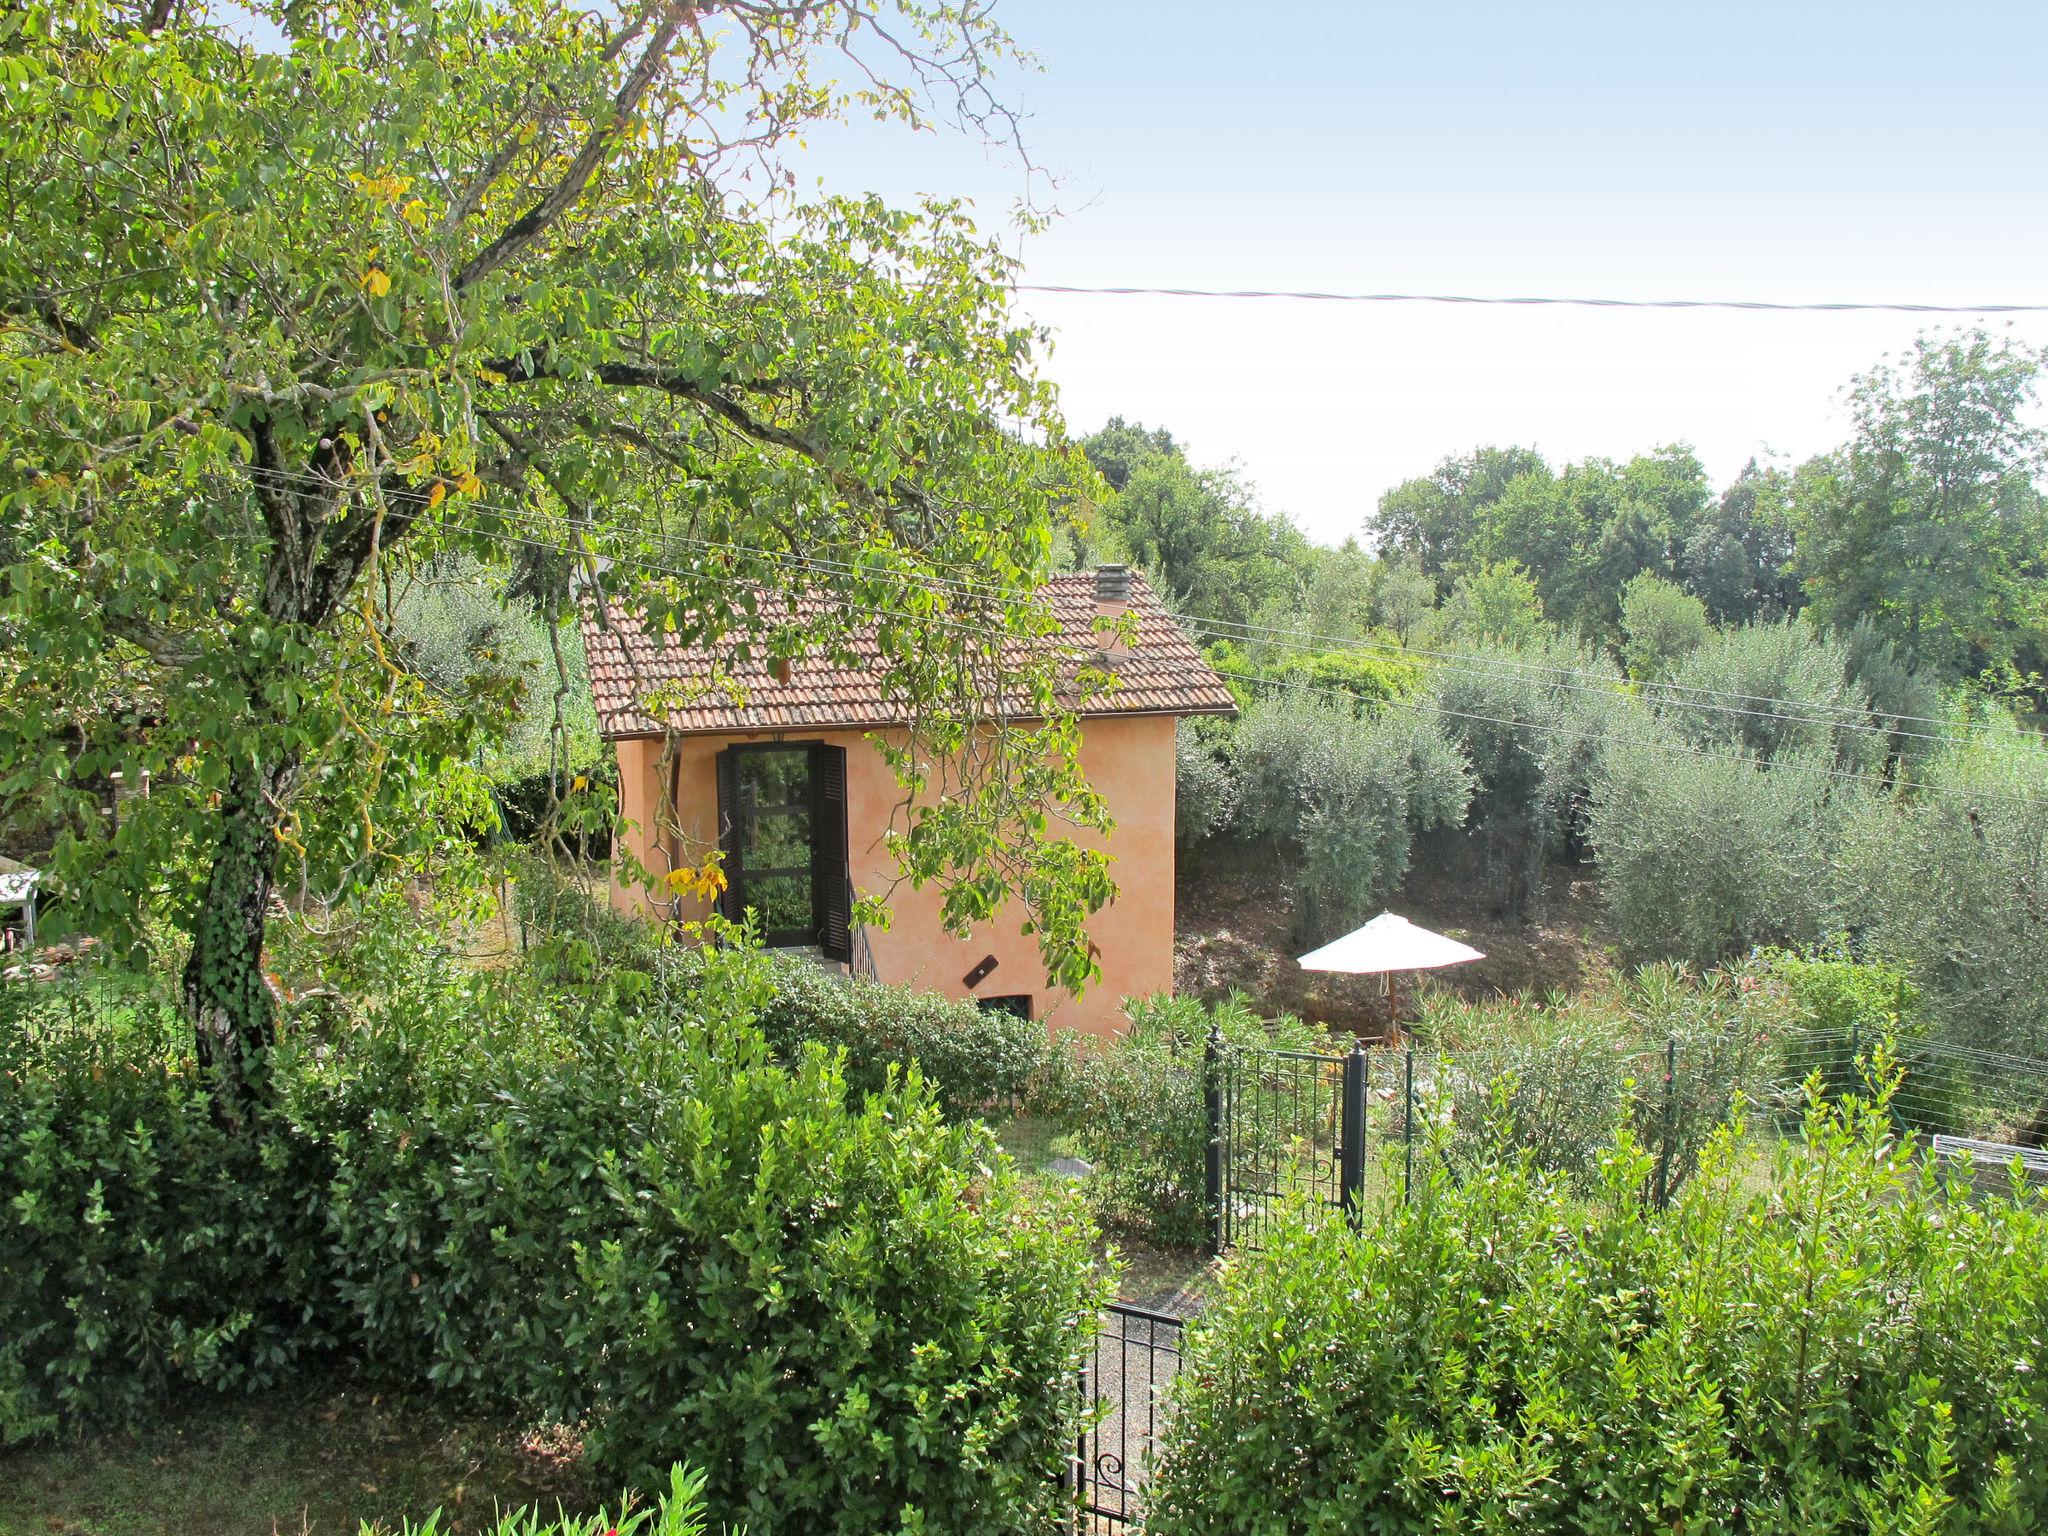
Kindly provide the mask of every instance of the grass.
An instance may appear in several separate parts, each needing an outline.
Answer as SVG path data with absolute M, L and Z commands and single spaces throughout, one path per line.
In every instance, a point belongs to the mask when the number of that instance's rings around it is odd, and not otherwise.
M 196 1398 L 175 1407 L 154 1425 L 141 1431 L 93 1435 L 0 1452 L 0 1536 L 353 1536 L 363 1524 L 382 1532 L 442 1509 L 442 1531 L 457 1533 L 488 1529 L 500 1510 L 528 1503 L 586 1513 L 617 1498 L 596 1487 L 580 1465 L 578 1444 L 567 1432 L 520 1432 L 501 1423 L 465 1419 L 425 1400 L 382 1397 L 338 1383 L 246 1399 Z

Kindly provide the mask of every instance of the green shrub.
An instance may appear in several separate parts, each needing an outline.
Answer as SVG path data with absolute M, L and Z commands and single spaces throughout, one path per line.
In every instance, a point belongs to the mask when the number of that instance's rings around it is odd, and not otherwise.
M 932 992 L 855 977 L 836 976 L 803 959 L 766 957 L 772 991 L 759 1003 L 756 1022 L 777 1056 L 789 1063 L 800 1061 L 807 1046 L 816 1044 L 844 1052 L 843 1072 L 849 1092 L 858 1095 L 882 1091 L 894 1076 L 915 1062 L 949 1119 L 1021 1102 L 1048 1061 L 1049 1043 L 1045 1025 L 1003 1010 L 988 1010 Z M 700 982 L 710 957 L 706 951 L 685 951 L 672 956 L 661 969 L 655 990 L 657 997 L 685 995 Z
M 191 1060 L 189 1028 L 146 978 L 107 975 L 50 986 L 0 985 L 0 1441 L 0 1446 L 48 1432 L 61 1423 L 113 1423 L 136 1419 L 178 1387 L 241 1392 L 271 1386 L 330 1342 L 317 1311 L 321 1258 L 317 1191 L 323 1175 L 319 1151 L 268 1116 L 237 1135 L 219 1125 Z
M 715 952 L 694 993 L 636 1017 L 605 1010 L 549 1030 L 487 1018 L 455 1041 L 417 1042 L 402 1022 L 354 1045 L 350 1070 L 325 1099 L 338 1162 L 327 1209 L 339 1291 L 362 1356 L 381 1368 L 539 1417 L 585 1425 L 587 1457 L 631 1479 L 686 1456 L 706 1470 L 711 1508 L 761 1529 L 866 1532 L 922 1521 L 933 1529 L 1027 1530 L 1046 1515 L 1077 1410 L 1069 1385 L 1101 1294 L 1086 1224 L 1072 1202 L 1039 1202 L 1019 1185 L 982 1126 L 950 1126 L 915 1071 L 860 1100 L 822 1048 L 784 1070 L 742 1020 L 769 1001 L 767 966 L 756 954 Z
M 1701 978 L 1670 964 L 1655 964 L 1608 990 L 1591 990 L 1538 1005 L 1525 998 L 1471 1005 L 1445 993 L 1430 993 L 1416 1032 L 1426 1047 L 1418 1055 L 1416 1120 L 1426 1141 L 1433 1127 L 1442 1131 L 1439 1152 L 1459 1168 L 1481 1163 L 1495 1144 L 1509 1144 L 1528 1156 L 1534 1167 L 1588 1186 L 1596 1182 L 1619 1120 L 1659 1159 L 1656 1177 L 1668 1192 L 1690 1177 L 1707 1142 L 1739 1104 L 1768 1101 L 1773 1084 L 1770 1039 L 1782 1031 L 1784 1012 L 1749 973 L 1715 972 Z M 1377 1133 L 1383 1139 L 1410 1133 L 1398 1094 L 1387 1101 Z
M 1624 653 L 1630 674 L 1639 679 L 1657 679 L 1667 676 L 1687 655 L 1707 641 L 1714 631 L 1704 601 L 1646 569 L 1628 581 L 1620 590 L 1620 625 L 1625 638 Z
M 1927 1037 L 1918 992 L 1902 969 L 1882 962 L 1853 960 L 1840 944 L 1804 954 L 1775 950 L 1764 957 L 1767 977 L 1786 994 L 1789 1027 L 1780 1044 L 1788 1076 L 1817 1073 L 1830 1096 L 1858 1092 L 1871 1054 L 1883 1043 L 1894 1052 L 1901 1079 L 1889 1103 L 1900 1126 L 1933 1133 L 2004 1136 L 2009 1127 L 1993 1125 L 1978 1109 L 2007 1095 L 1974 1093 L 1969 1078 L 1976 1061 Z M 1993 1070 L 2010 1077 L 2012 1064 Z
M 534 851 L 511 860 L 513 908 L 533 967 L 553 982 L 599 983 L 620 969 L 650 974 L 666 948 L 663 929 L 652 920 L 615 911 L 602 887 L 595 891 L 576 868 Z
M 1471 781 L 1463 756 L 1434 716 L 1392 707 L 1370 716 L 1301 696 L 1284 695 L 1249 707 L 1240 720 L 1233 748 L 1236 795 L 1233 828 L 1242 839 L 1280 844 L 1300 860 L 1298 937 L 1307 943 L 1326 939 L 1364 922 L 1406 875 L 1416 835 L 1439 825 L 1456 825 L 1463 819 Z
M 1234 1532 L 1729 1532 L 1733 1533 L 2034 1532 L 2048 1520 L 2048 1389 L 2038 1368 L 2042 1320 L 2048 1316 L 2048 1209 L 2034 1197 L 1971 1208 L 1891 1137 L 1883 1108 L 1815 1105 L 1799 1142 L 1779 1147 L 1763 1179 L 1739 1162 L 1736 1135 L 1718 1134 L 1697 1177 L 1664 1212 L 1638 1198 L 1650 1159 L 1626 1135 L 1615 1141 L 1590 1199 L 1503 1148 L 1479 1178 L 1420 1180 L 1414 1198 L 1370 1210 L 1361 1230 L 1301 1220 L 1225 1271 L 1221 1297 L 1190 1327 L 1161 1462 L 1148 1491 L 1148 1531 L 1164 1536 Z
M 436 965 L 390 979 L 373 1006 L 344 1012 L 320 1033 L 290 1037 L 272 1056 L 278 1101 L 256 1128 L 231 1137 L 214 1125 L 174 1012 L 152 1009 L 132 1028 L 98 1014 L 0 1031 L 0 1244 L 0 1422 L 15 1439 L 70 1421 L 129 1417 L 164 1385 L 251 1388 L 279 1381 L 315 1349 L 398 1387 L 430 1386 L 513 1416 L 582 1425 L 591 1464 L 638 1481 L 686 1456 L 705 1469 L 711 1509 L 766 1531 L 1037 1530 L 1050 1518 L 1080 1411 L 1071 1383 L 1106 1287 L 1078 1197 L 1039 1196 L 1021 1184 L 981 1125 L 952 1126 L 915 1070 L 852 1094 L 832 1053 L 814 1046 L 784 1068 L 748 1020 L 772 998 L 767 961 L 751 951 L 709 954 L 693 987 L 632 1008 L 525 976 L 453 976 Z
M 709 1528 L 705 1508 L 703 1475 L 679 1465 L 671 1470 L 668 1491 L 649 1504 L 625 1499 L 616 1518 L 601 1509 L 595 1516 L 579 1517 L 563 1515 L 550 1519 L 536 1506 L 501 1514 L 482 1536 L 704 1536 Z M 441 1511 L 437 1510 L 422 1522 L 405 1521 L 400 1536 L 442 1536 Z M 360 1527 L 360 1536 L 378 1536 L 378 1532 L 366 1523 Z M 741 1536 L 740 1531 L 729 1531 L 728 1536 Z M 460 1527 L 450 1524 L 450 1533 Z
M 1584 825 L 1592 781 L 1607 736 L 1614 734 L 1627 703 L 1619 676 L 1603 655 L 1573 638 L 1545 637 L 1517 650 L 1483 648 L 1469 662 L 1443 666 L 1434 680 L 1434 703 L 1470 766 L 1474 787 L 1464 826 L 1494 910 L 1513 917 L 1531 916 L 1540 901 L 1546 858 L 1573 856 Z
M 1046 1105 L 1096 1167 L 1091 1190 L 1105 1219 L 1169 1245 L 1200 1245 L 1208 1232 L 1205 1173 L 1209 1134 L 1206 1106 L 1205 1047 L 1212 1022 L 1220 1032 L 1225 1051 L 1311 1047 L 1324 1038 L 1317 1029 L 1287 1017 L 1270 1024 L 1254 1015 L 1241 996 L 1208 1008 L 1193 999 L 1159 995 L 1128 1002 L 1129 1027 L 1106 1041 L 1069 1037 L 1073 1063 L 1046 1096 Z
M 2048 781 L 2048 744 L 2006 722 L 1979 724 L 1966 745 L 1946 746 L 1923 766 L 1920 786 L 1864 801 L 1846 821 L 1833 873 L 1842 923 L 1858 937 L 1859 953 L 1897 964 L 1910 974 L 1933 1033 L 1952 1044 L 2048 1059 L 2048 904 L 2048 819 L 2038 805 Z
M 1670 689 L 1651 684 L 1644 696 L 1663 703 L 1671 724 L 1697 745 L 1766 759 L 1793 754 L 1818 756 L 1858 770 L 1877 765 L 1882 758 L 1884 737 L 1871 717 L 1869 696 L 1851 676 L 1852 656 L 1842 640 L 1822 634 L 1803 618 L 1789 617 L 1777 622 L 1758 622 L 1720 631 L 1689 652 L 1673 669 Z
M 1228 757 L 1229 738 L 1225 735 L 1218 749 L 1210 732 L 1204 730 L 1209 720 L 1199 717 L 1176 722 L 1176 842 L 1183 848 L 1196 848 L 1230 823 L 1234 808 L 1236 781 Z

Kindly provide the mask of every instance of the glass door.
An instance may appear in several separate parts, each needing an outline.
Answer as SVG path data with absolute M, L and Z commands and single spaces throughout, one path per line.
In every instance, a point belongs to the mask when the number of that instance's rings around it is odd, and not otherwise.
M 734 749 L 733 868 L 727 872 L 739 909 L 756 912 L 765 945 L 808 945 L 817 942 L 819 925 L 815 902 L 816 812 L 810 753 L 806 748 L 769 745 Z

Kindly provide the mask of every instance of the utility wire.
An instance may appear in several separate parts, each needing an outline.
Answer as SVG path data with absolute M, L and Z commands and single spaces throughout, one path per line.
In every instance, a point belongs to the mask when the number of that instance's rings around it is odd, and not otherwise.
M 1927 742 L 1956 749 L 1984 743 L 1972 740 L 1996 734 L 1995 725 L 1955 720 L 1824 701 L 1804 701 L 1666 681 L 1635 682 L 1636 696 L 1651 704 L 1701 713 L 1752 717 Z M 1304 630 L 1175 615 L 1184 622 L 1229 630 L 1216 638 L 1309 656 L 1348 651 L 1391 659 L 1419 658 L 1437 663 L 1439 670 L 1470 676 L 1497 677 L 1520 673 L 1567 691 L 1613 697 L 1624 690 L 1618 677 L 1587 668 L 1550 665 L 1499 654 L 1434 650 L 1397 641 L 1318 634 Z M 2020 744 L 1993 741 L 1988 744 L 2000 753 L 2020 750 Z M 1940 728 L 1930 732 L 1905 728 L 1918 723 Z
M 756 546 L 677 538 L 677 542 L 698 542 L 720 550 L 747 554 L 775 564 L 829 576 L 857 576 L 894 582 L 908 590 L 920 590 L 943 596 L 990 595 L 942 577 L 853 566 Z M 1581 739 L 1676 753 L 1764 769 L 1771 765 L 1766 759 L 1698 748 L 1666 738 L 1572 731 Z M 1390 706 L 1551 735 L 1563 733 L 1568 727 L 1452 709 L 1440 704 L 1393 698 L 1382 701 Z M 1356 706 L 1360 696 L 1339 687 L 1219 670 L 1219 674 L 1252 685 L 1315 694 Z M 619 564 L 680 580 L 703 576 L 704 572 L 610 551 L 591 551 Z M 561 542 L 463 526 L 449 531 L 554 553 L 570 553 Z M 1923 785 L 1918 789 L 1953 799 L 1990 798 L 2048 810 L 2048 802 L 1995 790 L 1958 793 Z M 491 511 L 517 525 L 535 528 L 537 515 L 530 511 L 466 498 L 460 505 L 470 509 Z M 1827 776 L 1887 789 L 1892 783 L 1881 775 L 1822 766 Z M 940 629 L 986 639 L 987 627 L 920 615 L 918 621 Z M 331 488 L 333 482 L 292 472 L 250 469 L 250 473 L 276 480 Z M 1168 615 L 1213 639 L 1232 637 L 1210 631 L 1204 621 Z M 615 536 L 631 531 L 576 524 L 578 533 Z
M 1009 285 L 1014 291 L 1104 297 L 1154 297 L 1228 300 L 1282 300 L 1374 304 L 1423 304 L 1494 307 L 1561 307 L 1627 310 L 1699 310 L 1777 313 L 1851 313 L 1870 312 L 1940 315 L 1987 315 L 2048 313 L 2048 303 L 1947 304 L 1873 301 L 1797 302 L 1723 299 L 1637 299 L 1567 296 L 1487 296 L 1427 293 L 1202 288 L 1131 285 L 1060 284 L 1020 282 Z
M 1605 698 L 1623 696 L 1618 680 L 1590 670 L 1544 666 L 1509 658 L 1407 647 L 1391 642 L 1328 636 L 1169 612 L 1185 628 L 1205 630 L 1205 639 L 1263 644 L 1272 649 L 1308 656 L 1341 651 L 1435 661 L 1437 671 L 1491 680 L 1526 671 L 1565 691 Z M 1907 729 L 1907 723 L 1949 724 L 1933 718 L 1860 709 L 1855 706 L 1799 702 L 1688 685 L 1641 684 L 1649 701 L 1693 712 L 1752 718 L 1958 747 L 1969 745 L 1967 736 Z M 640 525 L 624 530 L 663 542 L 758 557 L 821 574 L 892 579 L 898 574 L 827 559 L 670 533 Z M 964 597 L 988 596 L 966 584 L 940 577 L 918 576 L 918 585 Z M 500 516 L 530 526 L 540 525 L 532 512 L 495 507 Z M 1762 704 L 1765 708 L 1718 702 L 1723 699 Z M 1216 632 L 1221 625 L 1245 633 Z M 1248 635 L 1277 638 L 1248 639 Z

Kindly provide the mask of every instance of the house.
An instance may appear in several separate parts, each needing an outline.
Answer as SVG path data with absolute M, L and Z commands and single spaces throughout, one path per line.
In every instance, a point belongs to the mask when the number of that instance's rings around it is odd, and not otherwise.
M 904 793 L 875 741 L 905 735 L 905 713 L 884 696 L 874 640 L 852 642 L 859 666 L 814 654 L 772 663 L 758 652 L 717 674 L 739 685 L 712 687 L 714 657 L 705 647 L 654 633 L 617 603 L 583 616 L 588 668 L 600 731 L 617 751 L 625 846 L 655 877 L 690 861 L 691 850 L 723 847 L 727 889 L 718 902 L 730 917 L 754 909 L 772 946 L 814 949 L 821 959 L 888 982 L 908 983 L 1046 1020 L 1050 1027 L 1107 1033 L 1121 1025 L 1120 999 L 1171 989 L 1174 927 L 1175 724 L 1182 716 L 1234 713 L 1233 697 L 1143 579 L 1120 566 L 1054 578 L 1042 592 L 1059 628 L 1050 643 L 1113 674 L 1116 685 L 1079 701 L 1081 766 L 1114 820 L 1105 846 L 1121 893 L 1088 926 L 1103 975 L 1081 998 L 1049 988 L 1036 945 L 1015 905 L 962 940 L 943 931 L 938 891 L 901 885 L 883 834 L 903 811 Z M 662 920 L 687 921 L 709 912 L 709 899 L 626 882 L 615 873 L 612 904 Z M 884 931 L 849 924 L 854 891 L 886 896 L 892 920 Z M 1133 624 L 1107 639 L 1097 620 L 1129 613 Z

